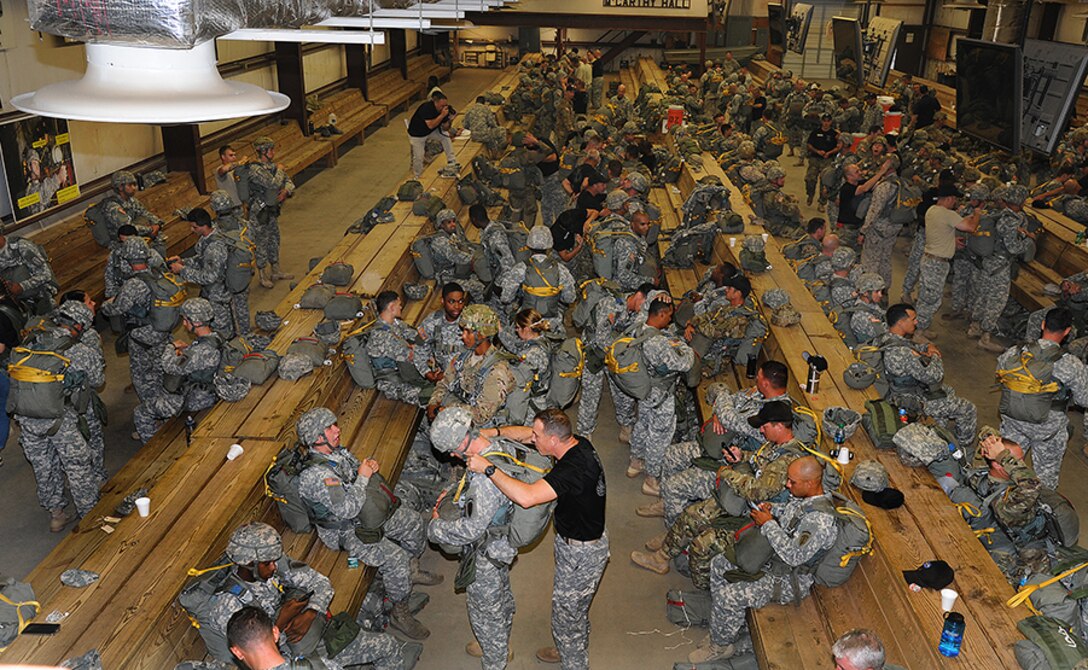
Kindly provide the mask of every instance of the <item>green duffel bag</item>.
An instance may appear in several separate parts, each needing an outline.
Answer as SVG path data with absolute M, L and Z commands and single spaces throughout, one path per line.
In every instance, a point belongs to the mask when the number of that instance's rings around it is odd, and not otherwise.
M 1028 617 L 1018 622 L 1017 627 L 1028 639 L 1016 642 L 1014 646 L 1014 654 L 1021 668 L 1025 670 L 1073 670 L 1081 660 L 1088 659 L 1088 646 L 1074 633 L 1070 631 L 1068 625 L 1055 618 L 1037 615 Z
M 414 215 L 427 217 L 428 219 L 433 221 L 437 214 L 447 207 L 441 198 L 429 193 L 425 193 L 413 202 L 412 211 Z
M 700 590 L 693 591 L 675 590 L 668 590 L 666 597 L 666 616 L 669 621 L 679 626 L 689 627 L 693 626 L 706 627 L 710 623 L 711 597 L 709 592 Z
M 336 294 L 335 287 L 322 284 L 315 284 L 306 289 L 301 298 L 298 304 L 300 309 L 324 309 L 328 303 Z
M 371 389 L 376 387 L 376 374 L 366 348 L 369 332 L 376 321 L 370 321 L 345 335 L 341 345 L 341 356 L 347 365 L 349 373 L 356 384 L 362 388 Z
M 397 199 L 402 202 L 407 201 L 414 201 L 420 197 L 424 191 L 423 185 L 417 180 L 408 180 L 400 186 L 397 192 Z
M 325 360 L 327 350 L 327 346 L 315 338 L 307 337 L 299 337 L 288 348 L 286 353 L 304 356 L 312 362 L 315 368 L 323 365 Z
M 337 293 L 332 299 L 328 301 L 324 307 L 324 312 L 325 318 L 334 321 L 339 321 L 354 320 L 360 315 L 363 305 L 360 297 L 352 293 Z
M 862 424 L 873 443 L 877 448 L 890 450 L 896 448 L 894 437 L 901 426 L 896 408 L 885 400 L 866 400 L 865 405 L 865 412 L 862 417 Z
M 572 403 L 580 388 L 581 377 L 586 359 L 582 340 L 577 337 L 571 337 L 564 340 L 553 356 L 547 400 L 549 406 L 563 408 L 567 407 Z
M 252 385 L 262 385 L 277 372 L 280 358 L 274 350 L 266 349 L 261 351 L 252 352 L 243 356 L 242 361 L 235 367 L 233 374 L 237 377 L 249 380 Z
M 323 272 L 320 279 L 321 283 L 341 287 L 349 286 L 352 282 L 354 277 L 354 267 L 350 264 L 342 262 L 336 262 L 327 266 Z

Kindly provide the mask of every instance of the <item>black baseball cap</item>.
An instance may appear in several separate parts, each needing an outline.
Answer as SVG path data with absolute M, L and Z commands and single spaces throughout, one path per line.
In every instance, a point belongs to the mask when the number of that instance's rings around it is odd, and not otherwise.
M 945 589 L 954 579 L 954 570 L 944 560 L 932 560 L 924 563 L 916 569 L 903 571 L 903 575 L 907 584 L 912 584 L 936 590 Z
M 748 418 L 748 423 L 754 428 L 759 428 L 764 424 L 773 422 L 784 423 L 792 425 L 793 419 L 793 413 L 790 404 L 785 402 L 777 401 L 764 404 L 756 415 Z
M 730 287 L 747 296 L 751 293 L 752 287 L 750 280 L 746 276 L 739 272 L 725 278 L 722 285 L 724 287 Z
M 905 501 L 903 493 L 897 489 L 889 487 L 879 491 L 862 491 L 862 498 L 864 502 L 875 507 L 889 510 L 896 509 L 902 506 Z
M 948 197 L 963 197 L 964 194 L 952 183 L 942 183 L 938 186 L 937 193 L 937 198 Z
M 588 176 L 587 186 L 591 186 L 595 184 L 607 184 L 609 180 L 598 172 L 595 172 Z

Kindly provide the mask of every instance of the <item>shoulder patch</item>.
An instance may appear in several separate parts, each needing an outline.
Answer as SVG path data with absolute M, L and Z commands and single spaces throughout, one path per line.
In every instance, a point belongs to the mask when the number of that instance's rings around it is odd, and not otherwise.
M 324 478 L 324 482 L 326 486 L 338 486 L 342 484 L 341 479 L 334 477 Z

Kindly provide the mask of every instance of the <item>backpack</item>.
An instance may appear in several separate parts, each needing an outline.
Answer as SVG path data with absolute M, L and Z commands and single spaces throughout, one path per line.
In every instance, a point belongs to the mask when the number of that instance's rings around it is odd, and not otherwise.
M 666 616 L 671 623 L 684 627 L 698 626 L 705 627 L 710 624 L 711 596 L 709 592 L 700 590 L 696 591 L 668 590 L 666 597 Z
M 912 223 L 917 217 L 916 211 L 922 200 L 922 195 L 919 189 L 912 183 L 902 178 L 896 178 L 897 190 L 895 199 L 890 204 L 889 218 L 893 223 L 902 224 Z
M 501 175 L 498 168 L 488 159 L 484 156 L 477 156 L 472 159 L 471 165 L 474 175 L 482 182 L 493 187 L 499 187 L 500 183 Z
M 558 311 L 560 296 L 564 286 L 561 282 L 559 261 L 550 255 L 541 261 L 535 260 L 532 256 L 526 263 L 525 273 L 521 286 L 521 303 L 524 308 L 533 308 L 546 317 L 555 316 Z
M 223 661 L 233 658 L 226 638 L 225 631 L 218 628 L 212 619 L 215 610 L 216 594 L 232 588 L 238 589 L 239 594 L 247 587 L 234 575 L 231 569 L 234 565 L 224 553 L 215 562 L 214 566 L 203 569 L 192 568 L 187 572 L 191 578 L 183 587 L 178 597 L 178 602 L 184 610 L 192 625 L 197 629 L 209 655 Z
M 46 419 L 58 419 L 63 416 L 71 395 L 79 381 L 67 378 L 70 359 L 63 354 L 79 341 L 67 335 L 58 338 L 47 332 L 47 334 L 13 350 L 7 369 L 11 381 L 6 410 L 10 414 L 31 418 Z
M 410 244 L 410 252 L 413 258 L 413 262 L 417 271 L 422 278 L 427 279 L 434 279 L 436 275 L 436 271 L 431 246 L 431 239 L 440 233 L 435 233 L 418 237 Z
M 1014 646 L 1014 653 L 1018 663 L 1023 670 L 1071 670 L 1081 661 L 1088 658 L 1088 646 L 1075 634 L 1070 631 L 1068 625 L 1053 617 L 1037 615 L 1028 617 L 1018 622 L 1017 627 L 1028 640 L 1017 641 Z
M 572 322 L 575 327 L 582 330 L 592 325 L 593 311 L 603 298 L 610 297 L 615 297 L 621 294 L 620 287 L 614 282 L 600 278 L 593 278 L 583 282 L 579 288 L 579 298 L 572 309 Z
M 996 374 L 1001 388 L 1001 396 L 999 404 L 1000 413 L 1017 420 L 1035 423 L 1044 422 L 1052 408 L 1064 399 L 1064 393 L 1061 384 L 1053 378 L 1053 367 L 1065 352 L 1063 348 L 1053 347 L 1044 350 L 1035 342 L 1022 348 L 1017 358 L 1011 363 L 1012 367 L 997 370 Z
M 729 209 L 729 191 L 722 184 L 710 182 L 698 185 L 689 195 L 682 205 L 683 218 L 681 227 L 687 227 L 705 222 L 710 211 L 714 210 Z
M 614 248 L 616 239 L 622 236 L 626 236 L 638 240 L 626 219 L 617 216 L 613 216 L 606 219 L 590 230 L 587 241 L 592 258 L 594 273 L 604 279 L 615 279 L 615 267 Z
M 238 230 L 228 231 L 219 230 L 219 234 L 226 243 L 228 249 L 227 262 L 224 278 L 225 287 L 232 293 L 240 293 L 248 289 L 255 271 L 255 247 L 249 236 L 247 226 Z
M 470 206 L 479 202 L 480 195 L 476 185 L 477 181 L 474 175 L 469 174 L 458 180 L 456 188 L 458 196 L 462 204 L 466 206 Z
M 988 213 L 980 218 L 978 226 L 975 231 L 966 235 L 966 248 L 970 253 L 979 258 L 986 258 L 993 255 L 997 246 L 997 216 L 992 213 Z
M 175 328 L 180 318 L 180 308 L 186 299 L 186 291 L 181 281 L 172 273 L 161 271 L 142 273 L 138 275 L 148 286 L 152 295 L 152 303 L 144 319 L 155 331 L 169 333 Z
M 407 201 L 414 201 L 422 195 L 424 191 L 423 185 L 418 180 L 408 180 L 400 186 L 397 192 L 397 199 L 402 202 Z
M 315 458 L 302 446 L 283 447 L 274 458 L 264 473 L 265 495 L 273 499 L 282 519 L 291 530 L 297 533 L 309 533 L 312 528 L 309 512 L 299 493 L 299 477 L 306 468 L 325 460 Z
M 362 300 L 359 296 L 349 292 L 338 292 L 324 305 L 323 312 L 325 318 L 332 321 L 345 321 L 357 319 L 363 308 Z
M 119 241 L 111 234 L 111 226 L 107 218 L 105 211 L 106 206 L 118 200 L 116 195 L 110 194 L 97 203 L 87 208 L 84 213 L 85 223 L 89 228 L 94 241 L 104 249 Z
M 35 596 L 33 589 L 29 583 L 20 582 L 10 577 L 0 575 L 0 652 L 5 651 L 31 620 L 35 618 L 40 611 L 41 607 Z
M 446 204 L 441 198 L 429 193 L 425 193 L 414 201 L 412 207 L 412 212 L 414 215 L 426 217 L 432 221 L 440 211 L 446 208 Z
M 770 135 L 766 136 L 766 141 L 762 143 L 759 148 L 765 160 L 770 160 L 778 158 L 783 153 L 783 146 L 788 140 L 778 127 L 766 121 L 764 125 L 772 131 Z
M 675 231 L 670 240 L 669 246 L 661 258 L 661 263 L 667 267 L 676 268 L 693 268 L 696 261 L 706 264 L 710 262 L 718 227 L 717 222 L 707 222 L 683 229 Z
M 233 370 L 233 374 L 237 377 L 248 380 L 252 385 L 262 385 L 277 372 L 280 358 L 276 352 L 270 349 L 252 352 L 244 355 L 241 361 Z
M 576 336 L 565 339 L 553 355 L 550 370 L 550 382 L 548 390 L 547 401 L 548 407 L 567 408 L 574 400 L 580 388 L 580 380 L 585 363 L 585 354 L 582 340 Z
M 609 371 L 609 376 L 621 391 L 638 400 L 647 399 L 655 383 L 648 370 L 642 347 L 643 343 L 653 336 L 661 334 L 659 330 L 647 326 L 638 336 L 633 337 L 627 336 L 618 338 L 605 350 L 605 362 Z
M 509 544 L 516 549 L 531 545 L 547 531 L 556 502 L 552 502 L 525 508 L 513 503 L 499 511 L 492 524 L 505 527 Z M 511 455 L 501 451 L 488 451 L 481 454 L 484 458 L 492 458 L 495 466 L 509 476 L 526 483 L 532 484 L 541 479 L 551 470 L 552 462 L 549 458 L 518 443 L 502 440 L 514 453 Z
M 354 268 L 351 264 L 343 262 L 335 262 L 328 265 L 323 271 L 320 278 L 321 283 L 341 287 L 345 287 L 350 285 L 354 277 Z
M 307 288 L 304 292 L 299 301 L 298 306 L 301 309 L 323 310 L 326 305 L 336 294 L 335 287 L 323 284 L 314 284 Z
M 872 189 L 859 197 L 856 197 L 853 202 L 855 217 L 863 222 L 867 216 L 873 198 Z
M 366 348 L 369 332 L 377 320 L 372 320 L 346 334 L 341 345 L 341 356 L 346 362 L 349 373 L 356 384 L 365 389 L 371 389 L 376 387 L 377 377 Z
M 831 588 L 843 585 L 852 574 L 862 556 L 873 553 L 873 535 L 870 523 L 865 515 L 856 504 L 837 493 L 832 493 L 829 498 L 819 498 L 814 501 L 814 509 L 834 515 L 836 522 L 836 538 L 832 545 L 811 567 L 817 584 Z
M 865 401 L 865 411 L 862 418 L 862 424 L 874 445 L 880 449 L 895 449 L 894 436 L 901 426 L 897 410 L 888 401 L 881 399 L 870 399 Z

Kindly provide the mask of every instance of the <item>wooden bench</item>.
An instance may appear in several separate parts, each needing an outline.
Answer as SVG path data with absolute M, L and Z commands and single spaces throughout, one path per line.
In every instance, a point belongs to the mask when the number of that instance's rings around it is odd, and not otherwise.
M 422 92 L 423 84 L 402 78 L 399 68 L 388 67 L 368 76 L 368 100 L 372 103 L 386 107 L 386 122 L 389 115 L 403 107 L 405 107 Z
M 437 77 L 439 82 L 448 81 L 452 71 L 450 67 L 437 63 L 430 54 L 421 54 L 408 58 L 408 79 L 421 85 L 421 95 L 425 96 L 428 92 L 426 84 L 431 76 Z
M 311 115 L 311 120 L 315 128 L 327 125 L 331 115 L 335 115 L 336 119 L 335 127 L 343 133 L 326 138 L 319 137 L 318 141 L 327 141 L 333 145 L 331 155 L 334 165 L 339 156 L 340 147 L 354 139 L 360 144 L 364 141 L 368 128 L 379 123 L 384 125 L 387 121 L 386 109 L 382 106 L 367 102 L 358 88 L 349 88 L 330 95 L 321 101 L 322 106 Z
M 61 292 L 79 288 L 86 291 L 100 303 L 104 296 L 104 271 L 109 251 L 95 242 L 85 222 L 85 209 L 49 227 L 27 237 L 46 249 Z M 179 255 L 192 247 L 195 242 L 188 225 L 175 214 L 175 210 L 207 205 L 209 198 L 198 193 L 189 174 L 174 172 L 167 174 L 167 182 L 150 187 L 136 196 L 149 210 L 164 221 L 163 233 L 168 237 L 168 255 Z
M 21 637 L 0 659 L 5 663 L 52 663 L 97 647 L 108 667 L 169 668 L 178 660 L 203 656 L 202 644 L 174 601 L 190 567 L 205 567 L 218 558 L 231 532 L 239 524 L 260 518 L 281 526 L 261 483 L 265 467 L 282 446 L 295 443 L 294 422 L 304 410 L 323 404 L 338 412 L 345 443 L 359 455 L 382 458 L 383 471 L 395 479 L 419 417 L 419 409 L 379 398 L 375 391 L 356 389 L 339 358 L 294 383 L 276 379 L 254 389 L 239 404 L 220 403 L 204 414 L 193 434 L 191 448 L 177 422 L 171 422 L 111 480 L 98 507 L 29 576 L 45 612 L 56 609 L 71 612 L 60 635 L 46 638 Z M 395 222 L 376 226 L 367 236 L 347 235 L 275 309 L 286 320 L 271 346 L 281 352 L 296 337 L 309 334 L 320 319 L 320 312 L 292 309 L 300 296 L 331 261 L 347 260 L 356 267 L 351 290 L 372 295 L 385 287 L 398 289 L 403 282 L 417 279 L 407 246 L 428 224 L 411 214 L 408 202 L 394 207 Z M 356 610 L 369 585 L 370 571 L 348 569 L 341 553 L 328 551 L 310 536 L 284 535 L 289 554 L 304 558 L 331 577 L 338 592 L 333 609 Z M 154 510 L 148 519 L 130 516 L 110 536 L 97 528 L 96 519 L 109 514 L 119 499 L 141 483 L 148 486 Z M 101 572 L 102 580 L 85 590 L 62 589 L 57 578 L 64 569 L 77 566 Z M 421 181 L 456 208 L 455 180 L 439 178 L 437 165 L 429 167 Z M 404 317 L 413 323 L 438 302 L 433 290 L 426 301 L 408 303 Z M 247 451 L 235 462 L 224 461 L 225 448 L 240 440 Z M 479 148 L 465 141 L 456 147 L 466 166 Z

